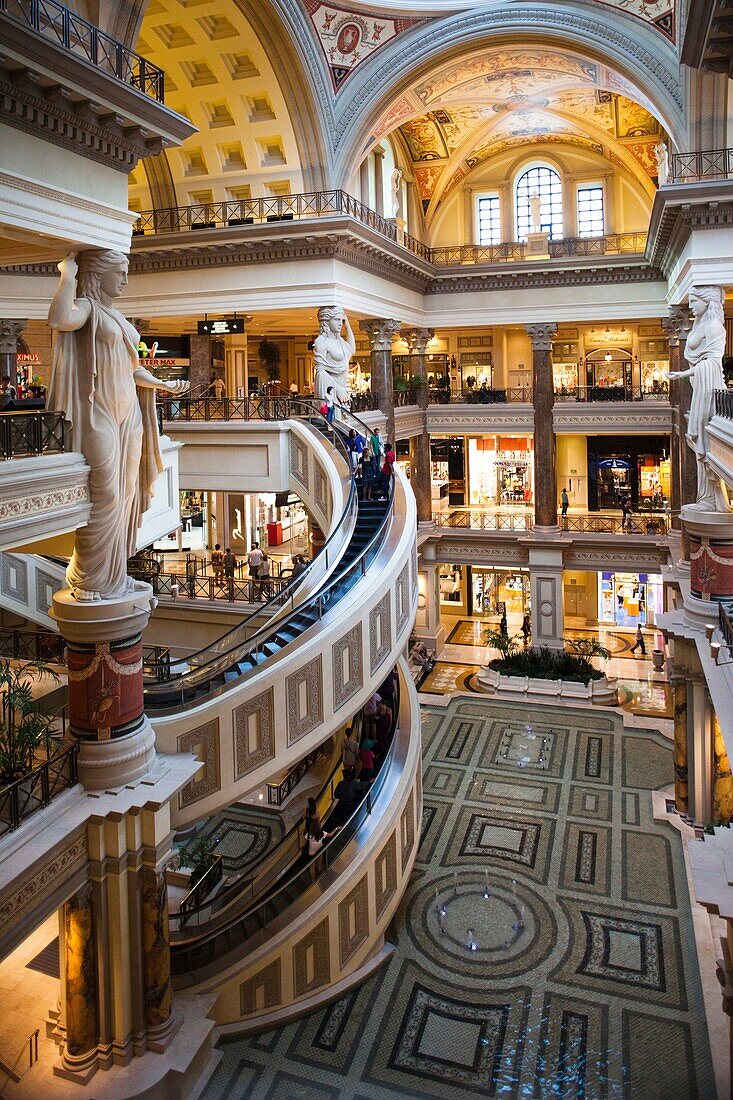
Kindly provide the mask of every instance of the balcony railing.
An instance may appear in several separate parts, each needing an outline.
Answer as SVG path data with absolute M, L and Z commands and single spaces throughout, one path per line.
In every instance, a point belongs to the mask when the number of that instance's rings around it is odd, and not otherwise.
M 77 783 L 77 743 L 62 747 L 39 766 L 23 777 L 0 789 L 0 837 L 18 828 L 23 821 L 38 810 L 48 805 L 57 794 Z
M 429 391 L 429 401 L 433 404 L 489 404 L 532 403 L 532 387 L 515 387 L 504 389 L 493 389 L 481 387 L 463 389 L 458 391 L 452 391 L 435 387 Z
M 669 389 L 668 384 L 664 383 L 652 388 L 631 386 L 589 386 L 565 387 L 555 391 L 555 401 L 559 403 L 566 402 L 631 402 L 648 401 L 669 402 Z
M 43 412 L 0 413 L 0 457 L 7 459 L 64 452 L 66 443 L 66 425 L 62 412 Z
M 268 804 L 280 806 L 305 776 L 317 761 L 323 756 L 327 748 L 332 748 L 332 742 L 329 741 L 317 747 L 300 760 L 288 771 L 284 777 L 277 782 L 267 782 L 268 796 Z
M 14 659 L 58 663 L 65 663 L 65 641 L 60 635 L 48 631 L 20 630 L 12 628 L 0 628 L 0 656 Z
M 0 13 L 18 24 L 31 29 L 41 36 L 115 78 L 135 88 L 159 102 L 164 102 L 164 75 L 163 71 L 56 0 L 0 0 Z
M 733 420 L 733 392 L 728 390 L 715 391 L 715 414 L 725 418 Z
M 662 512 L 639 511 L 624 522 L 623 517 L 598 513 L 571 513 L 564 517 L 558 514 L 557 522 L 562 532 L 589 534 L 619 534 L 651 536 L 660 536 L 666 534 L 668 529 L 668 516 Z M 534 515 L 532 510 L 508 512 L 469 508 L 462 508 L 451 511 L 438 511 L 433 514 L 433 520 L 437 527 L 456 529 L 490 531 L 530 531 L 534 525 Z
M 729 601 L 725 603 L 719 601 L 718 608 L 718 622 L 720 631 L 723 638 L 730 651 L 733 652 L 733 604 Z
M 624 234 L 608 234 L 595 237 L 574 237 L 548 241 L 548 250 L 551 257 L 555 258 L 621 254 L 643 254 L 646 247 L 647 233 L 628 233 Z M 524 261 L 530 259 L 525 242 L 505 242 L 495 245 L 468 245 L 431 248 L 429 258 L 434 265 L 444 266 L 491 264 Z
M 668 178 L 668 183 L 685 183 L 708 179 L 723 179 L 733 177 L 733 149 L 729 148 L 706 150 L 673 154 L 670 160 L 670 170 Z

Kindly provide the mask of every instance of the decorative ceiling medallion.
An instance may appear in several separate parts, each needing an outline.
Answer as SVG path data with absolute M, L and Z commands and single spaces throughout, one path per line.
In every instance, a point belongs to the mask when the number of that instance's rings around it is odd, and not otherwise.
M 331 77 L 334 92 L 338 92 L 347 78 L 365 60 L 370 57 L 381 47 L 405 31 L 426 20 L 402 18 L 376 18 L 366 13 L 322 3 L 318 0 L 303 0 L 325 56 Z

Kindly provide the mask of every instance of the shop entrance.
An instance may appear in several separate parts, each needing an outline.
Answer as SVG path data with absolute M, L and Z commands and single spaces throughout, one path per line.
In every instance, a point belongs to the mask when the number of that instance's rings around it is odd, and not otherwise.
M 531 608 L 530 589 L 530 580 L 528 571 L 519 570 L 510 572 L 471 567 L 471 583 L 469 587 L 469 614 L 478 614 L 499 615 L 505 610 L 508 618 L 513 618 L 516 629 L 524 615 L 529 613 Z
M 659 575 L 601 572 L 599 576 L 599 597 L 598 618 L 600 623 L 608 623 L 623 627 L 634 628 L 638 625 L 653 625 L 656 621 L 656 616 L 663 611 L 663 590 L 662 579 Z
M 597 492 L 598 508 L 603 509 L 619 508 L 624 501 L 631 498 L 632 493 L 631 474 L 631 462 L 628 456 L 613 456 L 615 457 L 599 460 L 597 467 Z

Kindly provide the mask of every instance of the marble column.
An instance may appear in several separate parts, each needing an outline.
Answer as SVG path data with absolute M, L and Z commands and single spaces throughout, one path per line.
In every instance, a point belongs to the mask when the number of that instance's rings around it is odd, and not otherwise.
M 711 821 L 713 814 L 713 783 L 714 767 L 712 723 L 712 709 L 706 683 L 696 674 L 688 680 L 687 696 L 688 718 L 688 815 L 697 825 L 705 825 Z
M 360 197 L 361 203 L 365 206 L 369 207 L 369 160 L 367 156 L 361 164 L 359 171 Z
M 695 502 L 697 495 L 696 467 L 694 457 L 685 440 L 686 415 L 689 411 L 691 396 L 691 387 L 688 379 L 675 379 L 670 382 L 670 402 L 673 408 L 673 429 L 671 435 L 670 460 L 671 478 L 671 520 L 673 528 L 679 530 L 682 526 L 679 511 L 684 504 Z M 684 356 L 684 346 L 692 321 L 689 309 L 683 306 L 670 307 L 669 316 L 660 322 L 668 338 L 670 371 L 674 372 L 688 368 Z M 689 561 L 689 538 L 683 530 L 682 539 L 683 557 Z
M 170 947 L 167 888 L 165 872 L 145 866 L 141 872 L 141 905 L 143 981 L 145 1026 L 149 1033 L 165 1031 L 171 1022 L 172 995 Z
M 189 397 L 194 398 L 200 397 L 211 381 L 211 335 L 193 335 L 189 336 L 189 355 L 190 359 L 189 376 L 190 386 Z
M 543 528 L 557 528 L 557 498 L 554 425 L 553 420 L 554 392 L 552 362 L 552 338 L 557 329 L 557 324 L 526 324 L 525 329 L 531 340 L 533 356 L 534 455 L 534 478 L 535 526 Z
M 16 386 L 17 376 L 17 363 L 18 343 L 21 332 L 25 329 L 28 324 L 28 320 L 2 319 L 0 323 L 0 377 L 9 375 L 12 384 Z
M 375 179 L 375 207 L 377 215 L 384 216 L 384 184 L 383 179 L 384 157 L 384 151 L 381 147 L 377 147 L 374 151 Z
M 395 441 L 394 400 L 392 362 L 392 340 L 401 327 L 401 322 L 393 319 L 374 318 L 359 321 L 359 329 L 368 335 L 370 344 L 371 376 L 371 390 L 376 400 L 376 404 L 386 417 L 387 422 L 385 439 L 394 445 Z
M 153 729 L 144 713 L 143 686 L 142 636 L 155 602 L 149 585 L 138 582 L 135 591 L 117 599 L 84 602 L 75 600 L 67 588 L 53 594 L 51 613 L 67 645 L 69 731 L 79 744 L 78 765 L 79 779 L 88 790 L 105 790 L 135 781 L 147 773 L 155 760 L 155 738 Z
M 63 1067 L 74 1075 L 77 1080 L 90 1078 L 96 1069 L 96 1054 L 99 1037 L 97 998 L 95 936 L 91 886 L 87 885 L 66 902 L 64 907 L 65 1015 L 66 1042 L 63 1057 Z
M 673 678 L 672 683 L 674 706 L 674 745 L 675 805 L 678 813 L 682 815 L 687 814 L 688 810 L 688 730 L 687 707 L 687 685 L 684 678 Z
M 413 437 L 410 442 L 411 484 L 416 498 L 419 522 L 430 522 L 432 517 L 431 465 L 430 442 L 427 420 L 428 393 L 426 363 L 426 349 L 429 342 L 434 336 L 434 330 L 429 328 L 408 330 L 404 335 L 410 350 L 410 373 L 416 387 L 415 395 L 417 404 L 421 410 L 422 429 L 420 435 Z
M 528 538 L 529 548 L 529 568 L 530 578 L 532 643 L 534 647 L 546 646 L 552 649 L 564 649 L 564 641 L 563 544 L 559 536 L 553 542 L 550 532 L 546 532 L 541 542 Z
M 712 819 L 716 825 L 728 825 L 733 817 L 733 776 L 720 725 L 716 712 L 712 709 L 713 769 L 713 814 Z

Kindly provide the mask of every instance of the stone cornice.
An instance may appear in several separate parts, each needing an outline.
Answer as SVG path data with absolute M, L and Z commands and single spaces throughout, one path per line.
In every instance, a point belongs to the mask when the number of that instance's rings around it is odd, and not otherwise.
M 515 431 L 533 431 L 534 423 L 534 410 L 530 404 L 505 405 L 478 405 L 457 404 L 453 405 L 429 405 L 427 412 L 428 429 L 433 435 L 444 431 L 448 434 L 479 430 L 490 432 Z
M 651 216 L 646 254 L 649 263 L 663 272 L 665 276 L 669 274 L 693 230 L 716 230 L 733 226 L 733 180 L 706 180 L 694 183 L 673 185 L 657 190 Z
M 474 267 L 466 274 L 459 272 L 449 275 L 438 275 L 429 284 L 426 294 L 524 289 L 576 286 L 603 285 L 637 282 L 655 282 L 663 279 L 659 271 L 643 262 L 631 263 L 628 258 L 620 257 L 621 264 L 612 266 L 610 257 L 605 260 L 602 268 L 595 259 L 592 266 L 583 267 L 576 261 L 571 268 L 559 262 L 551 266 L 523 266 L 511 264 L 493 265 L 491 270 L 481 273 Z
M 573 433 L 591 431 L 598 434 L 623 432 L 632 434 L 654 431 L 668 434 L 672 429 L 672 406 L 667 402 L 644 401 L 640 402 L 576 403 L 561 403 L 556 401 L 553 410 L 553 424 L 556 433 Z

